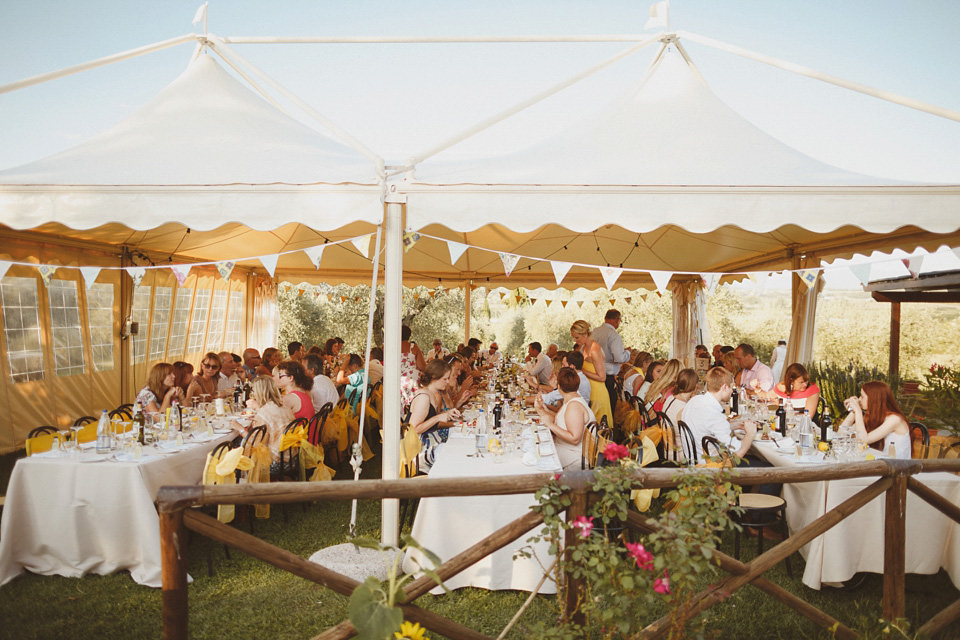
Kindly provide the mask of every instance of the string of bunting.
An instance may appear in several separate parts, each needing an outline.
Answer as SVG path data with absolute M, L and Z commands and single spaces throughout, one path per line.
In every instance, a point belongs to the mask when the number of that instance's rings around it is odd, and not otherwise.
M 673 275 L 699 275 L 712 294 L 722 277 L 728 275 L 745 275 L 762 290 L 765 278 L 775 273 L 796 273 L 809 289 L 813 287 L 820 273 L 828 270 L 847 269 L 865 286 L 869 281 L 872 265 L 881 263 L 901 262 L 913 277 L 920 273 L 925 255 L 908 258 L 881 258 L 849 265 L 833 265 L 793 270 L 713 272 L 700 272 L 657 270 L 607 266 L 585 263 L 552 260 L 519 254 L 509 253 L 484 247 L 462 243 L 419 232 L 406 232 L 403 239 L 404 251 L 408 251 L 423 237 L 447 243 L 451 265 L 455 266 L 457 262 L 468 249 L 497 254 L 501 261 L 505 276 L 509 278 L 521 259 L 550 263 L 558 287 L 573 266 L 599 270 L 608 291 L 612 289 L 622 273 L 648 273 L 653 280 L 659 293 L 668 293 L 668 284 Z M 960 259 L 960 247 L 950 249 Z
M 272 278 L 274 276 L 278 261 L 280 256 L 304 252 L 318 270 L 324 250 L 329 247 L 349 243 L 353 245 L 365 258 L 369 259 L 370 245 L 373 233 L 326 243 L 321 245 L 269 254 L 219 261 L 125 267 L 99 266 L 69 266 L 0 260 L 0 278 L 3 278 L 11 266 L 24 266 L 36 268 L 45 286 L 49 286 L 54 273 L 59 269 L 80 269 L 87 290 L 93 285 L 102 270 L 123 270 L 131 277 L 135 288 L 139 286 L 147 270 L 170 269 L 174 275 L 179 285 L 183 285 L 193 267 L 214 265 L 223 280 L 229 280 L 233 270 L 239 261 L 258 259 Z

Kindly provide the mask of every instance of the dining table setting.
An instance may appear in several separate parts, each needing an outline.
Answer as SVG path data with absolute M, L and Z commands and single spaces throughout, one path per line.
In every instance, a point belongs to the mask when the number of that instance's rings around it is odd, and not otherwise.
M 152 587 L 161 587 L 161 561 L 158 519 L 154 502 L 161 486 L 195 484 L 201 480 L 207 454 L 220 444 L 231 441 L 236 435 L 230 423 L 248 421 L 242 413 L 230 409 L 219 411 L 202 407 L 186 411 L 173 422 L 167 414 L 146 414 L 143 442 L 130 421 L 112 421 L 110 450 L 98 449 L 96 439 L 84 441 L 77 428 L 65 430 L 53 438 L 50 449 L 18 460 L 10 477 L 0 529 L 0 586 L 26 571 L 43 575 L 78 577 L 88 574 L 104 575 L 127 569 L 136 583 Z

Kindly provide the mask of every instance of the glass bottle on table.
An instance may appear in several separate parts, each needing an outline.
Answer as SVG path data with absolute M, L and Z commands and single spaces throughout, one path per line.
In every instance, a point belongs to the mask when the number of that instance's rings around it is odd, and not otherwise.
M 777 428 L 782 436 L 786 436 L 786 411 L 784 405 L 784 399 L 780 397 L 779 405 L 775 413 L 777 424 Z
M 143 412 L 141 403 L 137 401 L 134 406 L 133 413 L 133 427 L 135 431 L 135 435 L 138 443 L 142 446 L 145 444 L 145 417 Z
M 106 408 L 102 412 L 98 422 L 96 440 L 96 453 L 103 454 L 109 453 L 110 449 L 110 443 L 111 439 L 110 435 L 111 423 Z
M 813 424 L 810 418 L 807 410 L 804 410 L 799 420 L 799 426 L 798 430 L 799 436 L 799 444 L 804 449 L 812 449 L 814 446 L 814 435 Z

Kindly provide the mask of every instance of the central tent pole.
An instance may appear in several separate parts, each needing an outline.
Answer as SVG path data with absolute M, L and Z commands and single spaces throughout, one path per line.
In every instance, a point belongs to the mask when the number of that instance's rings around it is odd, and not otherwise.
M 401 412 L 400 383 L 401 329 L 402 307 L 402 207 L 406 197 L 391 191 L 386 197 L 386 209 L 384 222 L 385 248 L 384 273 L 384 352 L 383 417 L 383 445 L 382 478 L 386 480 L 398 479 Z M 382 506 L 381 544 L 398 546 L 399 538 L 399 501 L 395 499 L 383 499 Z
M 464 288 L 465 292 L 464 331 L 464 337 L 463 344 L 466 346 L 470 338 L 470 330 L 471 308 L 472 304 L 471 299 L 472 281 L 465 283 Z

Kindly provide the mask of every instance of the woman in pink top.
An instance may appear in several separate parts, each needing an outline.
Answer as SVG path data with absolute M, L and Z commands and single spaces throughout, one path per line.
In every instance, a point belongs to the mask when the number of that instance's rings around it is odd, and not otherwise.
M 307 376 L 302 366 L 293 360 L 279 363 L 274 370 L 274 379 L 278 387 L 283 393 L 283 405 L 291 410 L 296 418 L 302 418 L 311 419 L 315 413 L 310 392 L 313 386 L 313 379 Z

